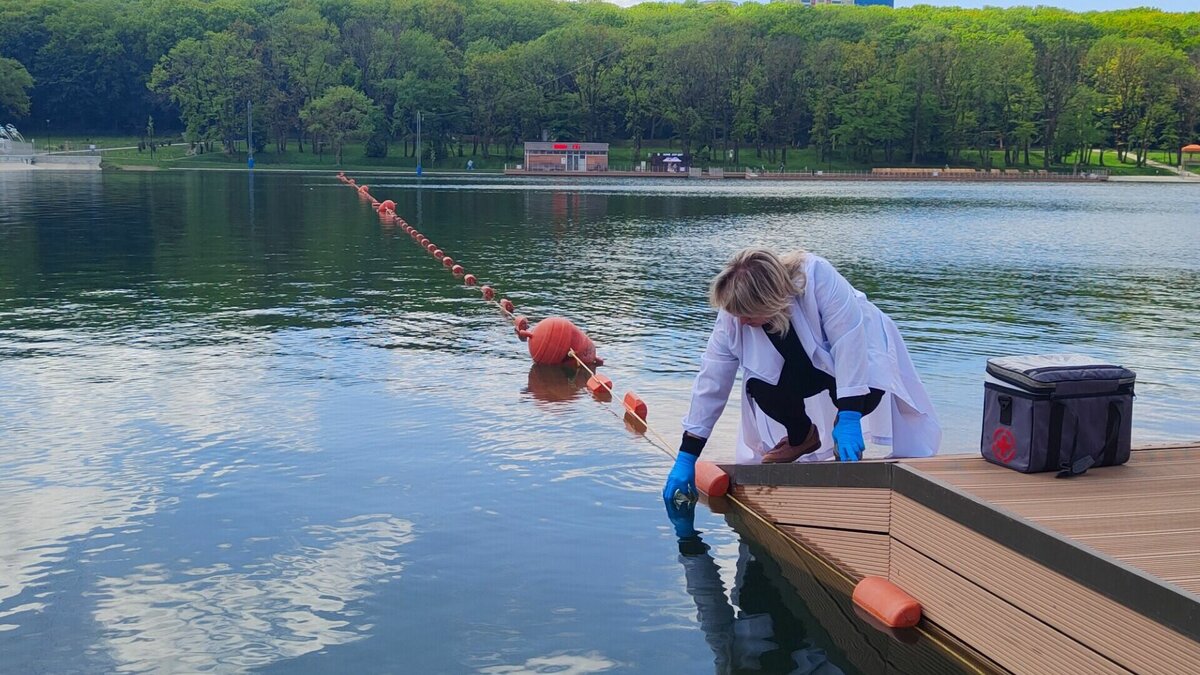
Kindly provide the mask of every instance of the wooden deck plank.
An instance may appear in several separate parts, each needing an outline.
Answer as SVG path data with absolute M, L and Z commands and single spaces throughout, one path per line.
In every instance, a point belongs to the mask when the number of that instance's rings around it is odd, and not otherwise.
M 975 468 L 949 471 L 928 471 L 923 467 L 919 468 L 924 472 L 962 486 L 985 485 L 991 486 L 1045 484 L 1056 483 L 1061 486 L 1075 485 L 1072 489 L 1086 489 L 1101 483 L 1112 481 L 1127 482 L 1132 481 L 1139 482 L 1160 480 L 1166 478 L 1200 476 L 1200 466 L 1193 460 L 1168 463 L 1140 463 L 1094 469 L 1083 476 L 1066 481 L 1056 478 L 1053 472 L 1024 474 L 977 460 Z
M 736 473 L 734 493 L 801 543 L 855 578 L 885 570 L 892 580 L 921 599 L 930 620 L 1014 672 L 1094 673 L 1113 672 L 1200 673 L 1200 444 L 1190 443 L 1137 451 L 1126 466 L 1095 469 L 1083 476 L 1061 481 L 1051 473 L 1020 474 L 972 456 L 949 457 L 813 467 L 782 465 L 770 470 Z
M 893 541 L 890 579 L 906 591 L 920 598 L 926 618 L 964 640 L 1013 673 L 1042 675 L 1046 673 L 1090 675 L 1104 673 L 1127 673 L 1131 671 L 1102 656 L 902 543 Z
M 792 536 L 808 547 L 817 551 L 840 566 L 856 579 L 860 579 L 866 576 L 888 576 L 890 540 L 888 534 L 881 534 L 791 526 L 779 526 L 783 531 Z
M 806 488 L 787 486 L 736 486 L 734 493 L 747 504 L 776 523 L 812 527 L 824 527 L 886 533 L 890 514 L 890 490 L 883 488 Z
M 901 495 L 893 495 L 893 538 L 1043 622 L 1053 626 L 1076 641 L 1137 672 L 1200 672 L 1200 644 L 1151 620 L 1115 601 L 1096 593 L 1060 572 L 1036 563 Z
M 1066 480 L 1056 479 L 1052 473 L 1021 474 L 988 463 L 977 457 L 933 458 L 912 465 L 916 470 L 1088 547 L 1187 590 L 1200 567 L 1200 445 L 1189 443 L 1136 452 L 1126 466 L 1096 469 L 1082 476 Z
M 1133 533 L 1146 531 L 1148 521 L 1163 531 L 1187 529 L 1200 523 L 1200 508 L 1174 511 L 1159 510 L 1155 511 L 1139 510 L 1104 513 L 1080 513 L 1061 515 L 1038 515 L 1029 519 L 1073 538 L 1093 534 L 1116 534 Z M 1140 509 L 1145 507 L 1134 507 Z
M 1135 497 L 1151 494 L 1200 495 L 1200 479 L 1186 476 L 1179 478 L 1162 478 L 1151 481 L 1130 481 L 1112 480 L 1091 482 L 1085 485 L 1071 486 L 1063 485 L 1065 481 L 1055 484 L 1033 481 L 1028 485 L 976 485 L 968 487 L 953 483 L 958 488 L 990 501 L 998 502 L 1043 499 L 1065 501 L 1099 496 L 1106 497 Z M 1187 506 L 1189 501 L 1181 501 L 1180 506 Z
M 959 658 L 967 658 L 972 668 L 982 673 L 1000 672 L 985 661 L 975 661 L 980 656 L 968 653 L 956 643 L 952 643 L 949 654 L 942 646 L 923 636 L 913 641 L 896 640 L 868 624 L 857 615 L 850 597 L 853 586 L 810 553 L 765 527 L 757 518 L 735 515 L 732 521 L 738 531 L 749 533 L 755 542 L 764 546 L 779 565 L 781 575 L 806 606 L 796 614 L 811 614 L 846 660 L 863 673 L 892 673 L 907 675 L 961 675 L 964 671 L 960 665 Z

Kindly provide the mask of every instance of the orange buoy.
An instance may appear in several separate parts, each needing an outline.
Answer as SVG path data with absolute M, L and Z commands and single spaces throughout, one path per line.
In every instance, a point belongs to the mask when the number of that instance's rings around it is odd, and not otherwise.
M 627 410 L 644 420 L 647 419 L 647 407 L 644 401 L 633 391 L 628 391 L 624 396 L 623 403 Z
M 385 209 L 395 211 L 396 205 L 394 201 L 390 199 L 382 201 L 379 207 Z
M 480 289 L 484 299 L 489 301 L 493 299 L 495 295 L 494 289 L 487 285 L 483 285 Z
M 514 329 L 519 339 L 522 341 L 528 340 L 531 334 L 529 331 L 529 322 L 527 317 L 518 315 L 518 316 L 513 317 Z
M 451 268 L 455 264 L 454 260 L 448 256 L 441 258 L 444 267 Z
M 713 497 L 722 497 L 728 492 L 730 476 L 714 463 L 703 461 L 698 461 L 695 466 L 695 480 L 697 488 L 706 495 Z
M 560 317 L 550 317 L 538 323 L 530 333 L 529 346 L 530 355 L 535 362 L 544 364 L 559 363 L 574 363 L 574 359 L 568 355 L 573 350 L 578 359 L 586 363 L 602 364 L 603 360 L 596 355 L 595 345 L 587 335 L 570 321 Z M 500 304 L 504 305 L 505 299 Z
M 465 272 L 464 268 L 460 265 L 457 264 L 452 266 L 451 271 L 456 276 L 462 276 Z
M 464 284 L 468 286 L 472 286 L 476 285 L 477 279 L 475 275 L 469 273 L 464 276 L 463 280 Z
M 504 298 L 499 301 L 500 307 L 505 311 L 509 313 L 513 313 L 515 308 L 513 303 L 508 298 Z
M 611 391 L 613 384 L 612 380 L 604 375 L 597 373 L 588 379 L 586 385 L 588 389 L 593 395 L 602 396 L 611 396 Z
M 922 608 L 919 602 L 890 581 L 881 577 L 867 576 L 856 585 L 852 595 L 854 603 L 888 627 L 893 628 L 907 628 L 915 626 L 921 619 Z M 697 484 L 699 481 L 699 469 L 697 465 Z

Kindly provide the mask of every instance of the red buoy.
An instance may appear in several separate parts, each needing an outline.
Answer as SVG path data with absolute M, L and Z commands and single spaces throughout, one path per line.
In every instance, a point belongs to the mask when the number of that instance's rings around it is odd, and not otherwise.
M 463 281 L 467 286 L 472 286 L 476 285 L 477 279 L 475 275 L 471 274 L 465 274 Z
M 597 373 L 588 379 L 586 385 L 589 391 L 594 395 L 600 397 L 610 397 L 613 384 L 612 380 L 604 375 Z
M 430 253 L 435 255 L 438 250 L 434 244 L 430 243 L 429 245 L 425 246 L 425 249 Z
M 390 199 L 387 199 L 380 203 L 380 208 L 388 210 L 395 211 L 396 205 L 394 201 Z
M 513 303 L 508 298 L 504 298 L 499 301 L 500 307 L 505 311 L 509 313 L 513 313 L 515 308 Z
M 488 285 L 484 285 L 480 289 L 484 299 L 489 301 L 493 299 L 495 295 L 494 289 Z
M 435 247 L 432 252 L 435 258 L 439 260 L 443 260 L 445 258 L 445 254 L 442 250 Z M 436 246 L 432 242 L 429 246 Z
M 881 577 L 867 576 L 856 585 L 852 595 L 853 602 L 890 628 L 907 628 L 915 626 L 921 619 L 922 609 L 919 602 L 890 581 Z
M 442 258 L 442 262 L 445 267 L 449 268 L 453 267 L 455 263 L 453 259 L 448 256 Z
M 560 317 L 550 317 L 538 323 L 530 333 L 529 346 L 530 355 L 535 362 L 544 364 L 563 363 L 575 363 L 574 359 L 569 356 L 569 352 L 573 350 L 576 356 L 585 363 L 603 364 L 603 360 L 596 355 L 595 345 L 587 335 L 570 321 Z
M 707 461 L 697 461 L 695 467 L 695 479 L 697 488 L 706 495 L 710 497 L 720 497 L 727 494 L 731 477 L 715 464 Z
M 623 403 L 627 410 L 643 420 L 647 419 L 647 407 L 644 401 L 633 391 L 629 391 L 624 396 Z
M 462 276 L 465 272 L 464 268 L 460 265 L 452 265 L 451 272 L 456 276 Z
M 520 315 L 513 317 L 514 329 L 518 337 L 521 341 L 525 341 L 531 336 L 528 330 L 529 326 L 529 322 L 527 317 Z

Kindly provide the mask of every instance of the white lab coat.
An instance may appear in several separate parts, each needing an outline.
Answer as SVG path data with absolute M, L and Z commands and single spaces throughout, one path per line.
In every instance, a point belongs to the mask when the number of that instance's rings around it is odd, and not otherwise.
M 935 412 L 895 324 L 823 258 L 808 253 L 802 266 L 806 281 L 804 292 L 794 298 L 791 310 L 793 328 L 815 367 L 835 377 L 838 398 L 868 394 L 872 387 L 886 393 L 876 410 L 862 419 L 865 440 L 892 446 L 890 457 L 927 457 L 937 453 L 942 433 Z M 718 316 L 693 387 L 690 408 L 682 423 L 686 432 L 708 439 L 727 402 L 739 367 L 744 368 L 741 420 L 735 458 L 736 463 L 760 463 L 762 456 L 787 435 L 784 427 L 761 411 L 743 389 L 751 376 L 776 385 L 782 372 L 783 358 L 769 340 L 763 328 L 741 325 L 738 319 L 722 309 Z M 831 434 L 837 410 L 827 394 L 822 392 L 805 400 L 806 412 L 818 428 L 823 442 L 819 451 L 803 457 L 802 461 L 830 460 L 836 457 Z

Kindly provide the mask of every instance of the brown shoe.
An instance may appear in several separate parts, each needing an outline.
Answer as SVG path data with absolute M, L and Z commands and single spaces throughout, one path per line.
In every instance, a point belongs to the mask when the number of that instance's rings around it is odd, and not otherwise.
M 816 426 L 812 425 L 808 434 L 802 443 L 798 445 L 789 445 L 790 439 L 786 437 L 781 441 L 770 451 L 763 456 L 762 463 L 788 463 L 793 462 L 802 456 L 818 450 L 821 446 L 821 441 Z

